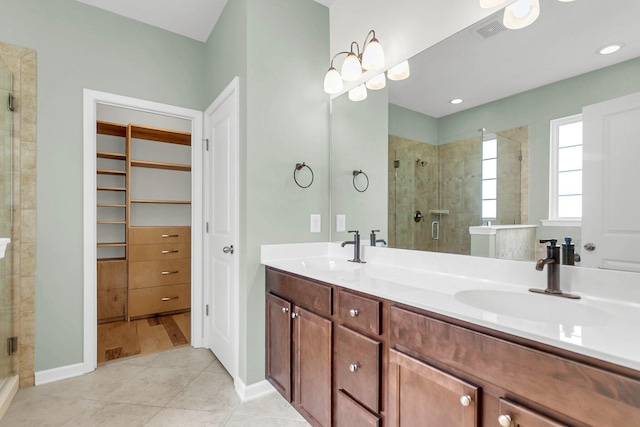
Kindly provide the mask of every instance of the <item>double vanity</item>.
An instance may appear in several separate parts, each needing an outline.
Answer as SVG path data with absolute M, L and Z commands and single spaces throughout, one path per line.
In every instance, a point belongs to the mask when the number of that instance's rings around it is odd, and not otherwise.
M 529 292 L 529 288 L 545 288 L 546 274 L 536 271 L 533 263 L 364 246 L 360 257 L 365 263 L 352 263 L 353 249 L 333 242 L 262 246 L 262 262 L 266 267 L 266 375 L 271 384 L 314 426 L 615 426 L 640 426 L 640 292 L 636 274 L 561 266 L 562 290 L 582 296 L 577 301 Z

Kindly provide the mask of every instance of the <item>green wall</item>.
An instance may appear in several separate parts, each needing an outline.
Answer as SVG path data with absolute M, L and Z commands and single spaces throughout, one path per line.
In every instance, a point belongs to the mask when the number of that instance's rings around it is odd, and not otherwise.
M 389 124 L 389 135 L 393 135 L 416 141 L 434 145 L 438 145 L 438 119 L 432 117 L 394 104 L 389 104 L 388 108 Z
M 204 78 L 204 44 L 196 41 L 71 0 L 1 0 L 0 41 L 36 50 L 38 63 L 37 132 L 37 249 L 35 367 L 39 371 L 79 363 L 83 361 L 83 164 L 82 151 L 83 89 L 87 88 L 191 108 L 200 109 L 204 103 L 202 89 Z

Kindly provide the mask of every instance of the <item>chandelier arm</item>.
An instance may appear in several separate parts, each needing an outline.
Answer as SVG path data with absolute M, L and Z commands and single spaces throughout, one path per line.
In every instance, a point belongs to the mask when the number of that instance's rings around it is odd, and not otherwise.
M 333 67 L 333 62 L 339 55 L 344 54 L 349 55 L 350 52 L 344 51 L 343 51 L 334 55 L 330 63 L 330 67 Z
M 363 53 L 366 48 L 367 44 L 371 42 L 372 40 L 376 38 L 375 36 L 375 32 L 374 30 L 370 30 L 365 37 L 365 39 L 363 43 Z M 367 41 L 369 37 L 369 35 L 371 35 L 373 36 L 371 40 L 369 41 Z

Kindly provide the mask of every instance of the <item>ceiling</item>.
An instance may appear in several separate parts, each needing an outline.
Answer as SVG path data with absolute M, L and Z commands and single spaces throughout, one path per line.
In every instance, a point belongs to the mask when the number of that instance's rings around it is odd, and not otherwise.
M 402 82 L 389 82 L 389 98 L 391 103 L 438 118 L 476 106 L 640 56 L 640 26 L 638 22 L 640 3 L 636 0 L 617 0 L 613 1 L 583 0 L 564 2 L 556 0 L 540 0 L 541 15 L 531 26 L 520 30 L 505 30 L 487 38 L 480 37 L 478 30 L 491 23 L 501 22 L 501 11 L 479 22 L 410 59 L 411 76 Z M 597 49 L 614 42 L 626 43 L 622 50 L 610 55 L 597 55 Z M 452 105 L 449 100 L 462 97 L 463 104 Z
M 134 0 L 77 0 L 83 3 L 96 7 L 148 24 L 203 42 L 207 40 L 228 0 Z M 328 7 L 337 0 L 314 0 Z

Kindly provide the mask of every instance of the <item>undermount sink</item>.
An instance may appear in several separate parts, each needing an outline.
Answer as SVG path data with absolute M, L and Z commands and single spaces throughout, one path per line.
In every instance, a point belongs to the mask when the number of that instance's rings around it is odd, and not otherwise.
M 311 260 L 305 260 L 301 262 L 303 267 L 315 270 L 328 271 L 352 271 L 356 270 L 360 268 L 360 264 L 347 261 L 348 260 L 324 259 L 313 259 Z
M 463 304 L 500 315 L 544 323 L 560 324 L 580 326 L 597 326 L 604 325 L 614 316 L 610 313 L 591 306 L 584 305 L 582 300 L 573 300 L 547 295 L 542 295 L 525 292 L 520 293 L 496 290 L 467 290 L 454 293 L 454 298 Z

